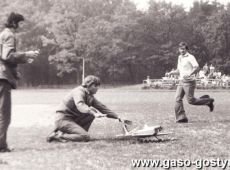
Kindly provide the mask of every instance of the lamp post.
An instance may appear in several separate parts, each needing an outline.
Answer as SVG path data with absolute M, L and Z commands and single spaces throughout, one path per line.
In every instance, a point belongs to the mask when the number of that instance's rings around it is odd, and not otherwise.
M 84 81 L 85 73 L 85 60 L 83 56 L 82 58 L 82 83 Z

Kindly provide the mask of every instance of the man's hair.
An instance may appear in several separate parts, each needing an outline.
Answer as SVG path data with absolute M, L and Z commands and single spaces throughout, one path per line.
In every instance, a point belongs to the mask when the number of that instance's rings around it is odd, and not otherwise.
M 92 84 L 96 84 L 94 85 L 98 86 L 100 85 L 100 78 L 92 75 L 88 75 L 88 76 L 84 78 L 82 85 L 84 87 L 88 87 L 92 85 Z
M 24 21 L 24 19 L 23 15 L 22 15 L 18 13 L 11 12 L 8 18 L 7 19 L 7 23 L 6 21 L 5 27 L 10 28 L 18 29 L 16 28 L 18 28 L 18 24 L 20 21 Z
M 180 42 L 179 44 L 179 48 L 186 48 L 184 49 L 189 50 L 188 46 L 186 42 Z

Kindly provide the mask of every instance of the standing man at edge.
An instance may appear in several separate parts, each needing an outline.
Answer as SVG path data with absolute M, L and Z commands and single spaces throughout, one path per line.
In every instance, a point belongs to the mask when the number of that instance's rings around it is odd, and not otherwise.
M 200 98 L 196 98 L 194 97 L 194 93 L 196 85 L 196 81 L 195 76 L 196 74 L 199 70 L 199 65 L 196 60 L 195 57 L 188 52 L 188 46 L 185 42 L 181 42 L 179 45 L 179 50 L 180 56 L 179 54 L 178 60 L 177 69 L 168 73 L 168 75 L 176 75 L 176 74 L 180 76 L 179 79 L 180 79 L 179 84 L 177 88 L 176 95 L 175 110 L 176 122 L 179 123 L 187 123 L 188 119 L 185 113 L 184 107 L 183 104 L 183 98 L 185 94 L 189 104 L 196 105 L 204 105 L 208 106 L 211 112 L 214 110 L 214 99 L 212 98 L 208 95 L 201 96 Z
M 5 26 L 5 29 L 1 32 L 0 37 L 0 152 L 9 152 L 12 150 L 8 148 L 7 141 L 7 132 L 11 119 L 11 89 L 16 89 L 16 82 L 19 78 L 17 70 L 17 64 L 30 63 L 34 60 L 34 58 L 38 56 L 38 51 L 16 52 L 16 44 L 15 33 L 19 26 L 19 22 L 24 21 L 24 17 L 20 14 L 12 12 L 7 19 Z

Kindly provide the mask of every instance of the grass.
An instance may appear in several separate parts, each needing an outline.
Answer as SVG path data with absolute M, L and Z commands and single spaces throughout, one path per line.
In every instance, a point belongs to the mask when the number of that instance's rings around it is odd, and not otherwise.
M 192 160 L 199 159 L 229 159 L 230 124 L 229 91 L 197 91 L 195 95 L 199 96 L 207 93 L 215 98 L 215 102 L 216 106 L 214 112 L 209 112 L 208 108 L 203 106 L 192 106 L 184 102 L 189 120 L 189 124 L 176 124 L 174 116 L 174 99 L 175 91 L 139 90 L 128 90 L 128 88 L 117 88 L 115 89 L 104 89 L 98 92 L 96 97 L 110 108 L 115 111 L 123 117 L 133 120 L 137 124 L 160 125 L 164 126 L 164 131 L 173 132 L 172 134 L 162 137 L 166 142 L 140 143 L 133 139 L 127 140 L 117 139 L 116 135 L 122 133 L 122 129 L 117 120 L 103 118 L 95 120 L 90 129 L 90 133 L 93 139 L 92 141 L 85 143 L 46 143 L 45 139 L 47 135 L 52 129 L 54 120 L 54 112 L 56 107 L 68 91 L 68 89 L 50 90 L 21 90 L 13 91 L 13 109 L 12 122 L 9 130 L 8 139 L 9 145 L 16 150 L 11 153 L 0 153 L 0 169 L 3 170 L 49 170 L 98 169 L 102 170 L 113 169 L 139 169 L 132 167 L 131 159 L 188 159 Z

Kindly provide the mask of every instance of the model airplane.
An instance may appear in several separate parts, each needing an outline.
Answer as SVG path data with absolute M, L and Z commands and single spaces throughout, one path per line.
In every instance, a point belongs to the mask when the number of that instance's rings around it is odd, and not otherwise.
M 118 137 L 131 138 L 135 138 L 142 142 L 154 142 L 153 137 L 158 141 L 162 141 L 163 140 L 157 137 L 160 136 L 171 134 L 172 133 L 162 133 L 161 131 L 163 130 L 162 126 L 150 126 L 144 125 L 142 128 L 138 127 L 133 129 L 129 131 L 128 132 L 127 124 L 123 123 L 122 124 L 124 133 L 116 136 Z
M 154 139 L 158 139 L 157 140 L 158 141 L 162 141 L 162 139 L 159 139 L 158 136 L 161 136 L 170 134 L 172 133 L 162 133 L 161 131 L 163 130 L 162 126 L 150 126 L 144 125 L 141 129 L 141 126 L 139 126 L 131 130 L 128 130 L 128 126 L 133 124 L 133 122 L 129 120 L 125 119 L 118 118 L 119 122 L 122 124 L 123 130 L 124 133 L 119 135 L 115 135 L 118 137 L 125 138 L 133 138 L 137 139 L 141 142 L 155 142 L 156 140 L 152 140 Z M 105 117 L 106 117 L 106 115 L 99 113 L 96 117 L 98 118 Z

